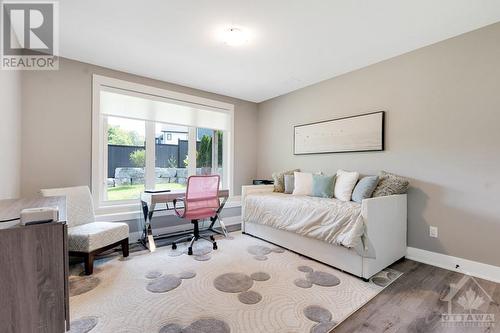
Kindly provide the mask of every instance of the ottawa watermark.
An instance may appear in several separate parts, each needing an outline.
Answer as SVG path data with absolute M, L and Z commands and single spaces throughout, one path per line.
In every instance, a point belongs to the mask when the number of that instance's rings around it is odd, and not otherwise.
M 57 1 L 36 1 L 7 0 L 0 2 L 1 32 L 0 68 L 4 70 L 58 70 L 59 38 L 59 13 Z
M 447 294 L 441 300 L 448 303 L 448 312 L 441 315 L 441 324 L 445 327 L 457 327 L 474 328 L 495 327 L 495 314 L 487 312 L 490 304 L 496 304 L 488 293 L 484 289 L 477 280 L 470 276 L 464 275 L 458 283 L 452 283 Z

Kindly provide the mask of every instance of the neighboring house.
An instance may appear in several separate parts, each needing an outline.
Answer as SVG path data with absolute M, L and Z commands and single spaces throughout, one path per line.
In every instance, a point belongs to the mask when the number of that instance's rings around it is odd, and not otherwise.
M 180 131 L 166 130 L 162 130 L 162 134 L 156 138 L 156 142 L 159 144 L 169 144 L 176 145 L 178 144 L 178 140 L 187 140 L 188 138 L 188 132 Z
M 177 145 L 179 140 L 188 140 L 188 132 L 185 128 L 181 127 L 176 127 L 170 126 L 161 130 L 161 134 L 156 139 L 156 144 L 168 144 Z M 201 141 L 202 137 L 206 135 L 212 137 L 214 131 L 210 129 L 199 128 L 197 131 L 197 141 Z

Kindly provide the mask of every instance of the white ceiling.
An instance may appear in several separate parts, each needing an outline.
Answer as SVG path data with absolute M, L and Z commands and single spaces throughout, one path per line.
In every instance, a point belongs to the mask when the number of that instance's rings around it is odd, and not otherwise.
M 300 88 L 496 22 L 500 21 L 500 0 L 232 0 L 60 0 L 60 52 L 62 56 L 123 71 L 255 102 L 259 102 Z M 248 44 L 240 47 L 230 47 L 220 42 L 215 35 L 218 28 L 232 25 L 246 28 L 253 36 Z

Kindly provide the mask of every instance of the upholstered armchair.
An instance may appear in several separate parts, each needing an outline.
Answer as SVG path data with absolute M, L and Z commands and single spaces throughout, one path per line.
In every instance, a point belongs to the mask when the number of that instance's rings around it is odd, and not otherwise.
M 85 274 L 90 276 L 93 272 L 93 264 L 95 256 L 101 252 L 120 246 L 124 257 L 129 256 L 129 245 L 128 241 L 129 233 L 129 228 L 126 223 L 108 222 L 96 222 L 94 212 L 92 197 L 89 188 L 85 186 L 48 189 L 41 189 L 42 196 L 65 196 L 67 208 L 68 242 L 69 255 L 82 257 L 84 258 Z

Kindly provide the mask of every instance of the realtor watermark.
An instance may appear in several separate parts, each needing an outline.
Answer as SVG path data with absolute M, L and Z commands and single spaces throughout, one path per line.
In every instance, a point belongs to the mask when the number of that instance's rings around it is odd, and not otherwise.
M 484 289 L 478 281 L 470 276 L 466 275 L 457 283 L 452 283 L 447 294 L 441 300 L 448 303 L 448 312 L 441 315 L 441 324 L 445 327 L 457 327 L 474 328 L 495 327 L 495 317 L 493 313 L 489 313 L 488 309 L 490 305 L 495 303 L 489 294 Z
M 0 68 L 4 70 L 58 70 L 59 38 L 59 14 L 57 1 L 36 1 L 7 0 L 0 2 L 1 32 Z

